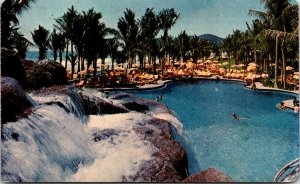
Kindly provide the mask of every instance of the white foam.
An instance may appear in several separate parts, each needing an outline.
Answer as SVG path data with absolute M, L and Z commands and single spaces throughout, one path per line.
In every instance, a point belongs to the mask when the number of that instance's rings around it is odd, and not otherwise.
M 114 129 L 117 135 L 113 135 L 106 139 L 96 142 L 93 147 L 96 157 L 94 162 L 90 165 L 80 166 L 78 172 L 70 178 L 71 181 L 90 182 L 111 182 L 132 181 L 131 177 L 135 175 L 144 162 L 151 159 L 152 153 L 156 150 L 151 143 L 142 139 L 133 129 L 140 123 L 148 117 L 140 113 L 127 113 L 125 114 L 121 114 L 98 116 L 91 116 L 88 125 L 92 130 L 99 129 L 97 130 Z
M 178 133 L 182 134 L 183 130 L 183 126 L 182 124 L 178 119 L 178 118 L 171 114 L 167 113 L 163 113 L 155 114 L 153 112 L 153 115 L 152 113 L 153 117 L 165 120 L 169 122 L 177 129 Z

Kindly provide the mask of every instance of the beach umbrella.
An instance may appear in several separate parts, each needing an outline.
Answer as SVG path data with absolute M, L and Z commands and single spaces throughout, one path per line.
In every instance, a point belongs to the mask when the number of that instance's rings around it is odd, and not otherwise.
M 229 62 L 228 62 L 221 63 L 225 66 L 226 65 L 229 65 Z
M 148 69 L 153 68 L 153 67 L 152 63 L 151 65 L 149 65 L 148 64 L 144 67 Z
M 212 61 L 211 60 L 207 60 L 203 63 L 208 64 L 212 63 Z
M 244 64 L 239 64 L 238 67 L 243 67 L 247 65 Z
M 213 63 L 219 63 L 219 61 L 218 60 L 214 60 Z
M 259 66 L 255 63 L 252 62 L 248 64 L 248 66 L 252 66 L 256 67 Z
M 189 61 L 186 65 L 188 69 L 189 67 L 191 70 L 194 66 L 194 63 L 190 62 Z
M 237 65 L 233 64 L 235 65 L 231 65 L 231 67 L 235 68 L 239 66 Z
M 224 68 L 220 68 L 219 71 L 221 72 L 225 72 L 225 69 Z
M 256 67 L 254 66 L 248 66 L 247 69 L 247 71 L 255 71 L 256 69 Z
M 202 63 L 204 61 L 201 59 L 196 61 L 198 62 L 196 63 Z
M 137 68 L 139 66 L 137 64 L 133 64 L 132 66 L 133 68 Z
M 81 75 L 86 74 L 86 70 L 81 70 L 83 71 L 81 71 L 77 73 Z
M 89 73 L 90 72 L 94 71 L 94 68 L 90 67 L 91 68 L 88 68 Z
M 119 71 L 124 71 L 125 69 L 120 67 L 116 67 L 116 68 L 113 69 Z
M 290 66 L 286 66 L 286 70 L 289 71 L 294 69 L 294 68 Z
M 299 72 L 294 72 L 294 75 L 299 75 Z
M 298 79 L 299 81 L 299 75 L 295 75 L 294 74 L 293 79 Z

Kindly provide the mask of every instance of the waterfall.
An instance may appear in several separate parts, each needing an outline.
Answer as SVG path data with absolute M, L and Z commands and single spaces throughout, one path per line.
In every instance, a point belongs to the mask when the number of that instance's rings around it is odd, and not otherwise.
M 91 150 L 92 139 L 89 135 L 86 123 L 87 118 L 85 114 L 83 105 L 80 97 L 78 93 L 72 90 L 65 94 L 51 94 L 49 95 L 29 94 L 29 97 L 36 102 L 32 113 L 27 117 L 14 122 L 7 123 L 2 126 L 1 161 L 2 170 L 1 174 L 3 181 L 16 182 L 23 182 L 21 181 L 31 182 L 35 181 L 39 182 L 46 181 L 53 182 L 64 181 L 69 176 L 75 173 L 78 169 L 78 165 L 84 165 L 93 162 L 93 153 Z

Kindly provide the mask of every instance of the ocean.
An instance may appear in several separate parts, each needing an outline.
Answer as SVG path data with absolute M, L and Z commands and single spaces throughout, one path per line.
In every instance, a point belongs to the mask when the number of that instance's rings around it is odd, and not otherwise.
M 28 51 L 27 50 L 25 59 L 34 61 L 38 61 L 39 53 L 39 51 Z M 54 59 L 53 55 L 53 51 L 52 50 L 48 50 L 46 53 L 46 59 L 52 60 Z M 112 65 L 111 58 L 108 56 L 105 60 L 105 64 L 109 66 L 110 69 L 111 67 L 111 63 Z M 63 58 L 62 65 L 65 66 L 65 60 L 66 52 L 63 52 Z M 100 68 L 101 66 L 101 59 L 98 59 L 97 62 L 97 68 Z M 67 67 L 69 69 L 71 69 L 71 64 L 68 60 Z M 75 66 L 75 71 L 77 71 L 77 63 Z M 114 66 L 117 67 L 117 65 L 118 64 L 114 63 Z M 74 55 L 76 55 L 76 51 L 74 51 Z M 57 61 L 59 61 L 59 57 L 58 55 Z
M 26 54 L 26 59 L 29 60 L 37 61 L 39 56 L 39 51 L 27 51 Z M 53 55 L 53 51 L 52 50 L 48 50 L 46 53 L 46 59 L 54 60 L 52 59 L 54 59 Z M 65 58 L 66 54 L 66 52 L 63 52 L 63 59 Z M 76 54 L 76 51 L 73 53 Z M 58 59 L 59 61 L 59 57 L 58 55 Z

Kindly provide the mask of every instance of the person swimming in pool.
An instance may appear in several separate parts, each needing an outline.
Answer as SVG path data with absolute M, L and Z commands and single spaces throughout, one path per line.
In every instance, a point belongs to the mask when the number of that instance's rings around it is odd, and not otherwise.
M 240 119 L 234 112 L 232 115 L 232 119 L 233 118 L 237 120 L 241 120 Z

